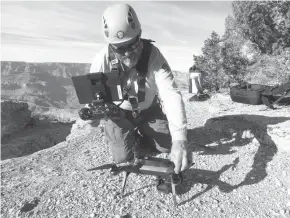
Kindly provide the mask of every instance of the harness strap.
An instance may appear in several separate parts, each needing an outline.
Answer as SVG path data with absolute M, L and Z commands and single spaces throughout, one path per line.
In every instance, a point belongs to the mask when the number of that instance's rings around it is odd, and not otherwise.
M 148 64 L 152 48 L 152 46 L 151 42 L 155 42 L 154 41 L 146 39 L 141 39 L 143 43 L 143 47 L 140 59 L 137 63 L 136 68 L 137 72 L 137 76 L 138 92 L 137 97 L 133 97 L 128 95 L 128 93 L 131 87 L 130 87 L 126 85 L 123 87 L 123 99 L 129 101 L 132 107 L 132 111 L 133 117 L 137 117 L 139 113 L 139 109 L 138 104 L 140 102 L 144 102 L 145 100 L 145 91 L 146 75 L 148 71 Z M 119 73 L 118 74 L 120 78 L 120 72 L 123 70 L 120 62 L 115 56 L 115 54 L 113 50 L 109 47 L 109 59 L 111 66 L 111 71 L 115 70 Z
M 133 117 L 135 116 L 131 113 L 132 112 L 127 110 L 121 109 L 124 112 L 125 116 L 129 122 L 131 122 L 136 130 L 146 122 L 150 119 L 152 114 L 156 114 L 156 107 L 160 108 L 161 112 L 162 110 L 161 105 L 156 96 L 152 103 L 150 107 L 141 111 L 137 116 L 138 117 Z
M 143 48 L 141 56 L 137 64 L 136 69 L 138 73 L 138 81 L 137 79 L 138 87 L 138 101 L 141 102 L 145 101 L 145 89 L 146 75 L 148 71 L 148 65 L 151 52 L 152 48 L 152 46 L 151 42 L 155 42 L 154 41 L 145 39 L 141 39 L 143 43 Z

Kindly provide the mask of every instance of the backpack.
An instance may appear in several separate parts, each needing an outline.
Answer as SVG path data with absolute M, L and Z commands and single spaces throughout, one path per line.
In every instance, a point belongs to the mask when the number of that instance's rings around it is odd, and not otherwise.
M 290 104 L 290 81 L 288 81 L 288 82 L 276 85 L 276 86 L 266 88 L 261 94 L 261 98 L 263 103 L 264 104 L 270 108 L 273 109 L 275 109 L 273 105 L 279 103 Z
M 290 81 L 287 82 L 279 85 L 273 86 L 256 84 L 242 83 L 244 84 L 234 86 L 230 88 L 230 95 L 232 100 L 239 103 L 249 104 L 254 105 L 258 105 L 263 104 L 272 109 L 274 109 L 273 105 L 279 103 L 283 103 L 290 104 Z

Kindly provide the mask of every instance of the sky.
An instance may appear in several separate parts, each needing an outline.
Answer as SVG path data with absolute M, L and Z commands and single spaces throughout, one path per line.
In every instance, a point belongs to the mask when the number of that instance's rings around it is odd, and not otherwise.
M 118 2 L 108 1 L 1 1 L 1 61 L 51 62 L 61 62 L 90 63 L 98 51 L 106 45 L 103 36 L 101 25 L 101 18 L 103 12 L 108 6 Z M 137 14 L 141 25 L 143 38 L 152 39 L 163 54 L 167 60 L 172 70 L 188 72 L 189 68 L 193 65 L 193 55 L 199 55 L 205 39 L 209 37 L 212 31 L 216 31 L 219 35 L 223 35 L 225 18 L 232 13 L 231 5 L 231 1 L 147 1 L 125 1 L 133 7 Z

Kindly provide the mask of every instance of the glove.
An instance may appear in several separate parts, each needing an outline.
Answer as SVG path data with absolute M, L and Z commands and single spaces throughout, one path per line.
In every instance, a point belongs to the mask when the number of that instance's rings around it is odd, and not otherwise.
M 93 119 L 94 117 L 93 118 L 94 114 L 93 110 L 94 108 L 93 106 L 90 102 L 89 104 L 85 104 L 85 107 L 78 111 L 78 114 L 81 119 L 84 120 L 84 121 Z
M 188 168 L 189 163 L 188 162 L 188 155 L 187 146 L 187 142 L 182 140 L 177 140 L 172 142 L 172 146 L 170 156 L 171 160 L 174 164 L 175 166 L 174 170 L 176 174 Z
M 93 113 L 91 109 L 86 107 L 84 108 L 83 108 L 80 110 L 78 112 L 79 117 L 83 120 L 87 120 L 92 119 L 93 115 Z

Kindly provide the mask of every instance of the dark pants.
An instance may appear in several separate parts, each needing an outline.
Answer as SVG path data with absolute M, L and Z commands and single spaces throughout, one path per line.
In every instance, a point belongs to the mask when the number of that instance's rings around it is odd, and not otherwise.
M 131 160 L 134 156 L 133 147 L 137 139 L 137 138 L 141 139 L 141 143 L 139 146 L 147 147 L 152 146 L 159 151 L 163 153 L 169 153 L 171 148 L 171 137 L 168 126 L 168 121 L 165 115 L 160 107 L 158 103 L 153 103 L 153 105 L 148 109 L 141 111 L 139 118 L 135 119 L 132 116 L 132 111 L 125 111 L 126 116 L 119 119 L 109 120 L 105 127 L 105 137 L 111 148 L 113 158 L 116 163 L 119 163 Z M 138 125 L 140 134 L 136 133 L 135 129 Z

